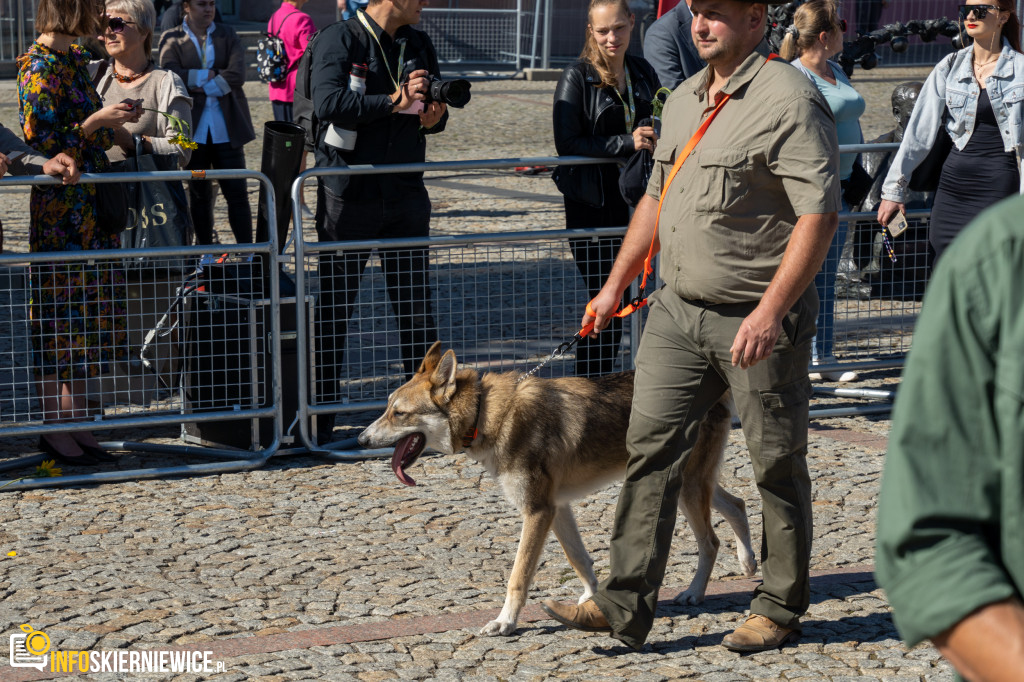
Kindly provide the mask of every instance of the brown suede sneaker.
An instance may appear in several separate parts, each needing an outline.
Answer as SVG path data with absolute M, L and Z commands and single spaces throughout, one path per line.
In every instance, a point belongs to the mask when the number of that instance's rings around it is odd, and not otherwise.
M 740 652 L 759 652 L 779 648 L 788 641 L 796 641 L 799 637 L 797 630 L 781 627 L 765 616 L 755 614 L 751 614 L 744 623 L 724 638 L 722 642 L 723 646 L 730 650 Z
M 612 628 L 604 615 L 592 600 L 588 600 L 581 605 L 568 602 L 559 602 L 549 599 L 542 602 L 542 609 L 554 619 L 565 625 L 575 629 L 591 632 L 610 632 Z

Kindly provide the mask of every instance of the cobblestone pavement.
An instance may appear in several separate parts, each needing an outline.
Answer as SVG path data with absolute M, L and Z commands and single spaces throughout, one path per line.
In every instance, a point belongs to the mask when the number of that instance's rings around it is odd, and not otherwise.
M 554 539 L 549 541 L 519 631 L 510 638 L 484 638 L 475 634 L 501 607 L 518 539 L 519 517 L 479 467 L 462 456 L 423 458 L 413 475 L 421 485 L 409 489 L 397 481 L 385 460 L 333 463 L 306 456 L 277 457 L 259 471 L 182 479 L 152 480 L 69 489 L 0 492 L 0 635 L 14 634 L 23 622 L 47 633 L 55 650 L 207 649 L 227 670 L 218 674 L 148 675 L 143 679 L 292 680 L 592 680 L 949 680 L 953 672 L 930 645 L 906 651 L 896 635 L 884 596 L 872 581 L 875 504 L 889 424 L 884 417 L 860 416 L 817 420 L 810 435 L 815 515 L 812 596 L 801 642 L 777 652 L 741 656 L 724 651 L 719 641 L 742 620 L 755 582 L 740 576 L 731 533 L 722 521 L 716 527 L 724 542 L 707 601 L 697 608 L 663 602 L 647 648 L 636 653 L 607 637 L 570 631 L 545 618 L 535 604 L 544 597 L 573 598 L 581 589 Z M 550 104 L 554 84 L 507 80 L 476 83 L 470 108 L 453 114 L 449 130 L 429 143 L 431 160 L 551 155 Z M 469 172 L 431 176 L 435 233 L 557 228 L 562 222 L 561 203 L 548 177 Z M 617 492 L 615 485 L 575 505 L 580 527 L 600 578 L 607 573 L 607 548 Z M 864 135 L 872 138 L 888 128 L 888 95 L 894 83 L 925 76 L 926 70 L 871 71 L 856 81 L 869 100 Z M 733 431 L 722 476 L 724 485 L 746 501 L 758 544 L 760 503 L 739 431 Z M 685 587 L 697 561 L 693 539 L 681 521 L 662 596 L 665 601 Z M 24 193 L 2 192 L 7 250 L 24 250 L 27 221 L 19 212 Z M 17 125 L 16 90 L 7 83 L 0 86 L 0 123 Z M 13 669 L 0 651 L 0 680 L 46 679 L 54 675 L 29 668 Z M 123 455 L 121 467 L 189 462 L 178 456 Z M 174 442 L 175 428 L 116 434 L 119 438 Z M 32 450 L 29 439 L 13 437 L 0 446 L 0 459 Z M 248 86 L 255 121 L 270 118 L 260 87 Z M 899 377 L 892 371 L 865 374 L 864 387 L 891 387 Z M 356 432 L 373 415 L 349 415 L 347 427 Z M 259 143 L 247 146 L 250 167 L 259 167 Z M 103 674 L 82 679 L 136 679 L 139 675 Z

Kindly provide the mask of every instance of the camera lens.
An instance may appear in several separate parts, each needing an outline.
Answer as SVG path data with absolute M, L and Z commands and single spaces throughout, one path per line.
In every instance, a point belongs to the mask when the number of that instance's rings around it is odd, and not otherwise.
M 430 102 L 434 101 L 441 102 L 456 108 L 463 108 L 471 99 L 470 82 L 463 79 L 444 81 L 435 76 L 431 76 L 430 85 L 426 94 L 425 101 Z

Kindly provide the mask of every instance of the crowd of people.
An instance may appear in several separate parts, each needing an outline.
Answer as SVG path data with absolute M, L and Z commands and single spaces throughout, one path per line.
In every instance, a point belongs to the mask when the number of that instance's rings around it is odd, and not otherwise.
M 653 294 L 636 362 L 635 396 L 628 438 L 630 461 L 611 536 L 609 577 L 584 604 L 544 603 L 549 615 L 574 628 L 605 632 L 639 649 L 654 622 L 683 466 L 705 412 L 731 390 L 763 502 L 763 582 L 755 592 L 748 620 L 722 642 L 741 653 L 775 648 L 798 637 L 810 595 L 811 485 L 806 459 L 811 379 L 854 380 L 856 374 L 819 372 L 814 365 L 834 363 L 835 277 L 847 227 L 837 216 L 851 207 L 860 160 L 837 147 L 864 141 L 859 121 L 866 102 L 832 58 L 842 49 L 847 27 L 836 0 L 809 0 L 799 6 L 777 56 L 764 43 L 767 6 L 783 1 L 685 0 L 650 27 L 642 57 L 627 54 L 636 21 L 626 0 L 590 0 L 581 57 L 564 70 L 555 91 L 552 121 L 557 153 L 605 158 L 601 165 L 563 166 L 555 172 L 568 230 L 630 225 L 624 239 L 571 238 L 568 245 L 591 298 L 582 323 L 595 322 L 595 333 L 578 347 L 576 374 L 601 375 L 616 369 L 624 292 L 659 251 L 663 287 Z M 23 140 L 0 128 L 0 172 L 54 175 L 63 183 L 32 187 L 29 238 L 33 253 L 117 249 L 120 234 L 102 223 L 97 185 L 76 183 L 81 172 L 102 172 L 137 153 L 173 155 L 182 169 L 245 169 L 244 145 L 256 138 L 243 86 L 247 64 L 238 34 L 218 17 L 215 0 L 177 0 L 165 8 L 155 61 L 156 8 L 151 0 L 40 0 L 36 20 L 38 39 L 19 60 L 19 101 Z M 971 374 L 981 368 L 1012 397 L 993 406 L 991 447 L 1020 459 L 1020 382 L 991 368 L 1015 347 L 1017 311 L 1011 293 L 1020 282 L 1020 248 L 1006 209 L 986 229 L 964 229 L 989 206 L 1024 191 L 1024 68 L 1019 21 L 1012 0 L 965 0 L 958 17 L 971 43 L 939 62 L 921 87 L 882 186 L 877 218 L 884 227 L 904 211 L 911 178 L 940 141 L 946 141 L 930 228 L 933 259 L 944 261 L 921 323 L 929 325 L 928 351 L 911 352 L 912 389 L 923 404 L 978 391 L 978 404 L 992 397 Z M 428 95 L 440 64 L 430 36 L 415 28 L 426 0 L 338 0 L 346 19 L 317 32 L 301 0 L 284 0 L 267 24 L 283 45 L 288 75 L 267 88 L 277 121 L 294 121 L 295 66 L 308 48 L 317 167 L 424 161 L 427 136 L 444 132 L 449 114 L 446 104 Z M 54 263 L 31 267 L 32 362 L 45 423 L 82 421 L 88 414 L 86 383 L 125 353 L 123 273 L 113 266 Z M 320 177 L 313 220 L 321 242 L 428 236 L 432 206 L 421 173 Z M 924 494 L 906 501 L 886 480 L 880 524 L 880 574 L 898 590 L 897 621 L 912 639 L 935 637 L 956 657 L 955 619 L 912 617 L 925 592 L 898 588 L 903 571 L 920 571 L 938 532 L 929 511 L 951 512 L 934 494 L 937 477 Z M 316 401 L 337 402 L 347 326 L 370 250 L 321 254 L 316 319 Z M 387 292 L 398 323 L 403 369 L 410 376 L 436 335 L 426 249 L 381 250 Z M 913 408 L 901 403 L 893 431 L 902 454 L 892 474 L 910 480 L 923 470 L 914 458 L 929 457 L 951 443 L 899 423 Z M 40 448 L 67 463 L 95 463 L 112 459 L 86 429 L 44 434 Z M 244 180 L 220 180 L 231 230 L 238 244 L 253 241 L 252 217 Z M 189 213 L 199 244 L 214 244 L 213 187 L 202 180 L 189 183 Z M 1011 576 L 992 594 L 1002 607 L 995 616 L 1020 620 L 1020 566 L 1006 568 L 999 555 L 988 559 Z M 622 162 L 646 154 L 647 169 L 635 208 L 623 188 Z M 972 366 L 946 384 L 921 368 L 925 352 Z M 109 57 L 97 62 L 75 40 L 99 35 Z M 861 3 L 856 22 L 877 25 L 880 3 Z M 954 401 L 937 406 L 952 428 L 963 425 Z M 320 415 L 317 433 L 328 439 L 335 415 Z M 964 256 L 945 256 L 963 232 Z M 985 605 L 963 602 L 962 618 Z M 986 303 L 977 320 L 965 307 Z M 951 484 L 978 478 L 965 469 Z M 945 315 L 956 318 L 952 336 Z

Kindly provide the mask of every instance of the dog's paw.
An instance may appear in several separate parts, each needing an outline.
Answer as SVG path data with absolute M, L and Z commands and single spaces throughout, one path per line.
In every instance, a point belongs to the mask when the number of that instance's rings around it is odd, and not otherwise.
M 498 620 L 493 620 L 481 629 L 479 634 L 482 636 L 510 636 L 516 631 L 516 622 L 505 622 Z
M 590 589 L 586 589 L 578 599 L 578 605 L 581 605 L 590 600 L 594 595 L 595 591 Z
M 704 600 L 704 592 L 691 587 L 679 594 L 673 601 L 678 604 L 683 605 L 700 605 Z
M 756 574 L 758 566 L 757 562 L 752 552 L 743 550 L 745 549 L 741 546 L 737 552 L 737 557 L 743 571 L 743 574 L 747 577 L 752 577 Z

